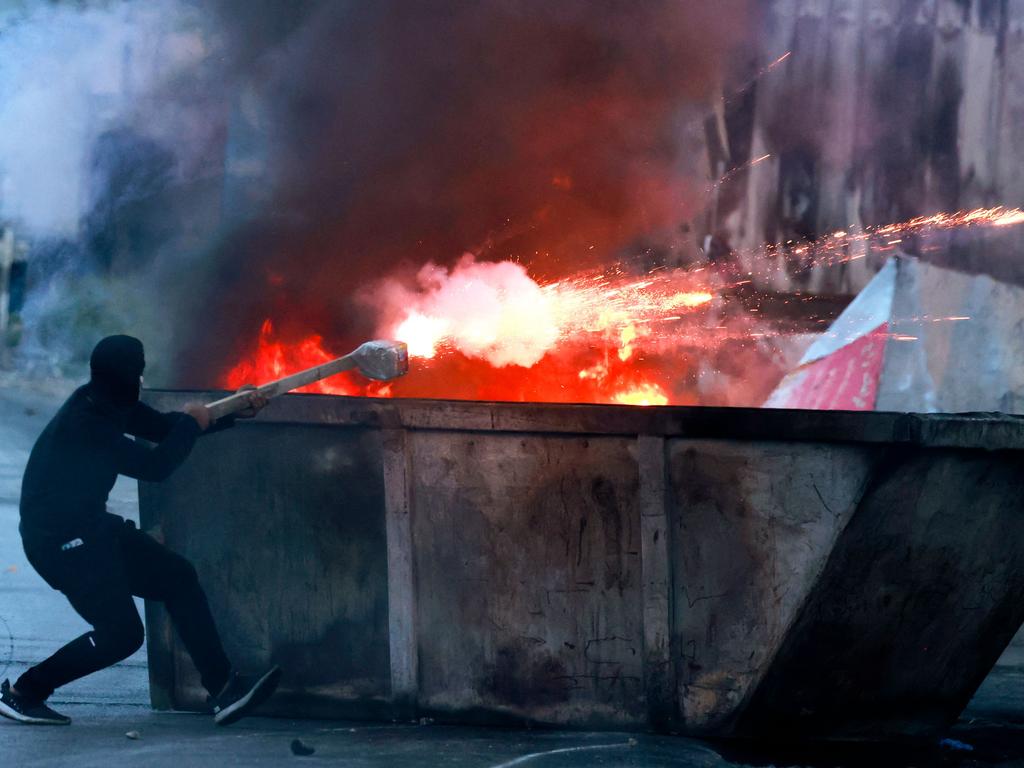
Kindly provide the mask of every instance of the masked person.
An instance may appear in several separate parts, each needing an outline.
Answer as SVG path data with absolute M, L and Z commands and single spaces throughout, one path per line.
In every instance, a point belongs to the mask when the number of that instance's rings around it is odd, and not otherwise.
M 201 404 L 185 405 L 184 412 L 160 413 L 139 402 L 145 352 L 140 341 L 127 335 L 103 338 L 91 354 L 91 380 L 71 395 L 37 439 L 29 459 L 22 483 L 20 531 L 28 560 L 49 585 L 65 594 L 72 606 L 93 628 L 23 674 L 13 686 L 6 680 L 0 686 L 0 714 L 26 724 L 67 724 L 71 721 L 44 703 L 56 688 L 127 658 L 142 646 L 145 632 L 132 596 L 163 602 L 212 699 L 216 723 L 226 725 L 249 713 L 273 693 L 281 674 L 276 666 L 254 677 L 236 674 L 226 656 L 194 566 L 121 518 L 106 511 L 106 500 L 118 474 L 154 483 L 164 480 L 186 459 L 199 435 L 231 426 L 233 416 L 211 425 L 209 411 Z M 263 407 L 267 400 L 253 391 L 248 417 Z M 128 434 L 157 444 L 153 449 L 128 438 Z

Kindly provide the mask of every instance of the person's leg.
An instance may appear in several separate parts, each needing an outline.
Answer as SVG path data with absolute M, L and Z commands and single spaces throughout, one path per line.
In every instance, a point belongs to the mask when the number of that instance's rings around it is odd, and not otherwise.
M 127 586 L 131 594 L 164 603 L 173 624 L 200 674 L 203 686 L 215 697 L 227 685 L 231 672 L 231 666 L 224 651 L 204 591 L 199 583 L 195 569 L 187 560 L 133 527 L 126 526 L 120 538 L 121 555 L 124 565 Z
M 15 692 L 32 701 L 44 702 L 58 687 L 124 660 L 141 647 L 144 637 L 144 629 L 131 596 L 124 585 L 107 584 L 82 594 L 72 593 L 67 596 L 75 609 L 94 629 L 70 642 L 44 661 L 25 672 L 14 684 Z
M 233 671 L 224 651 L 204 592 L 199 584 L 195 569 L 187 560 L 132 527 L 126 527 L 121 540 L 121 553 L 131 593 L 145 598 L 164 602 L 173 623 L 201 675 L 202 684 L 211 694 L 216 724 L 227 725 L 252 712 L 276 691 L 282 672 L 274 665 L 257 675 L 242 675 Z

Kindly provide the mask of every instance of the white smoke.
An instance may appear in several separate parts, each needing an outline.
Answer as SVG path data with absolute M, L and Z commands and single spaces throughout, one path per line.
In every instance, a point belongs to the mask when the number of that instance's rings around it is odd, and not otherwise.
M 22 231 L 50 235 L 73 236 L 88 203 L 88 158 L 97 135 L 126 119 L 136 108 L 139 99 L 176 72 L 204 55 L 202 38 L 185 22 L 190 12 L 183 4 L 166 0 L 149 0 L 145 3 L 114 2 L 90 9 L 39 2 L 26 4 L 0 18 L 0 217 L 18 223 Z
M 466 254 L 451 270 L 429 262 L 420 269 L 412 287 L 394 279 L 385 279 L 368 298 L 386 319 L 380 330 L 382 334 L 409 343 L 411 354 L 430 358 L 439 344 L 448 344 L 469 357 L 486 360 L 495 367 L 511 365 L 529 367 L 537 363 L 555 344 L 561 333 L 552 296 L 533 280 L 521 264 L 507 261 L 494 263 L 476 262 L 472 254 Z

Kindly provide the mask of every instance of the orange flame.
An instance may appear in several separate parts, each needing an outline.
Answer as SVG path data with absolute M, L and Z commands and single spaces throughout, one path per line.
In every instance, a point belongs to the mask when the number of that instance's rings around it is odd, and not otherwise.
M 247 384 L 262 384 L 329 361 L 336 357 L 323 348 L 322 337 L 312 334 L 289 346 L 275 340 L 272 321 L 268 318 L 262 325 L 255 352 L 250 357 L 239 362 L 226 374 L 225 381 L 227 388 L 236 389 Z M 343 395 L 361 394 L 361 388 L 345 375 L 340 375 L 300 388 L 297 392 Z
M 614 403 L 623 405 L 644 406 L 663 406 L 669 404 L 669 398 L 661 388 L 655 384 L 648 383 L 616 393 L 613 398 Z

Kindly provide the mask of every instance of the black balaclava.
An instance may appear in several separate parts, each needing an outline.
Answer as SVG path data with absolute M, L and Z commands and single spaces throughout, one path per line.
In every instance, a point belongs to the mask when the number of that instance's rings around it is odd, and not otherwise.
M 104 338 L 95 346 L 90 359 L 91 379 L 90 383 L 94 393 L 101 398 L 120 408 L 125 408 L 135 405 L 139 399 L 141 383 L 140 378 L 145 367 L 144 350 L 142 343 L 136 338 L 124 335 L 117 335 Z

